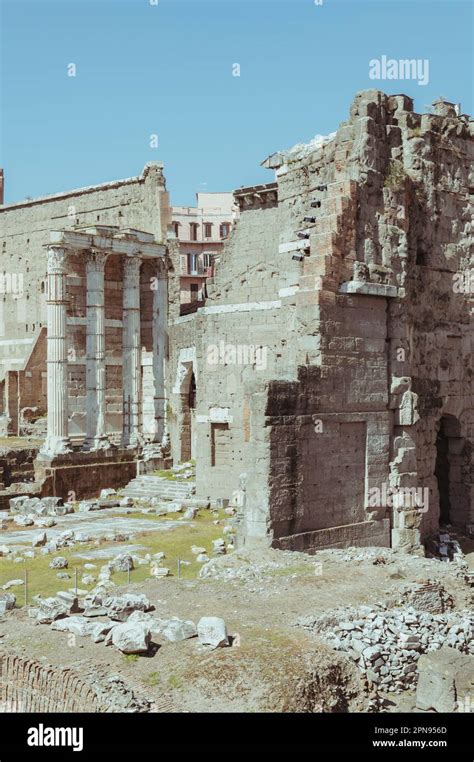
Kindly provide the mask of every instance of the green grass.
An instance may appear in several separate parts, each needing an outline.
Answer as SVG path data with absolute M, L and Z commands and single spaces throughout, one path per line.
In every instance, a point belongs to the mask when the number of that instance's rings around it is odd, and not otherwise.
M 38 555 L 33 559 L 25 559 L 25 563 L 17 564 L 7 557 L 0 557 L 0 586 L 12 579 L 24 578 L 25 568 L 28 572 L 28 603 L 31 604 L 33 596 L 38 594 L 44 597 L 53 596 L 59 591 L 74 587 L 75 579 L 75 567 L 78 571 L 78 588 L 91 590 L 96 583 L 87 586 L 81 583 L 82 575 L 90 574 L 97 578 L 101 567 L 108 559 L 84 559 L 77 556 L 91 550 L 99 546 L 93 543 L 84 544 L 80 543 L 74 547 L 61 549 L 57 552 L 47 555 Z M 101 542 L 102 546 L 111 546 L 119 552 L 122 545 L 136 544 L 144 547 L 136 552 L 142 558 L 147 552 L 152 555 L 159 552 L 164 552 L 166 557 L 161 561 L 161 565 L 169 568 L 172 575 L 177 576 L 177 565 L 178 559 L 190 561 L 190 565 L 181 565 L 181 579 L 196 579 L 202 564 L 196 562 L 196 556 L 191 553 L 191 545 L 204 546 L 210 557 L 213 540 L 223 536 L 223 525 L 217 526 L 213 524 L 214 516 L 210 510 L 200 510 L 193 524 L 184 524 L 171 529 L 138 534 L 134 538 L 123 543 Z M 151 578 L 149 565 L 143 565 L 135 568 L 130 574 L 130 583 L 141 582 Z M 63 570 L 49 569 L 49 562 L 57 556 L 63 556 L 68 560 L 69 568 Z M 118 585 L 128 585 L 128 572 L 117 572 L 112 574 L 111 580 Z M 24 606 L 24 586 L 19 586 L 8 590 L 17 596 L 17 606 Z M 176 519 L 182 514 L 170 514 L 166 517 L 154 517 L 157 524 L 168 519 Z M 70 574 L 70 579 L 64 580 L 56 578 L 59 570 Z M 97 568 L 90 570 L 84 569 L 85 563 L 94 563 Z M 144 518 L 143 514 L 137 513 L 136 518 Z M 220 510 L 219 519 L 226 515 Z M 120 531 L 120 525 L 118 520 L 116 529 Z
M 145 685 L 150 687 L 154 687 L 160 684 L 161 680 L 160 674 L 156 671 L 154 671 L 150 673 L 150 674 L 143 678 L 143 682 Z
M 126 662 L 130 664 L 132 664 L 138 661 L 140 655 L 136 654 L 124 654 L 123 657 Z
M 181 678 L 174 674 L 173 674 L 169 676 L 168 680 L 168 684 L 170 688 L 177 689 L 181 689 L 183 684 Z
M 302 563 L 301 564 L 285 566 L 273 569 L 266 570 L 265 573 L 266 576 L 271 576 L 275 577 L 282 576 L 290 576 L 293 574 L 303 575 L 301 574 L 315 575 L 315 568 L 314 564 Z

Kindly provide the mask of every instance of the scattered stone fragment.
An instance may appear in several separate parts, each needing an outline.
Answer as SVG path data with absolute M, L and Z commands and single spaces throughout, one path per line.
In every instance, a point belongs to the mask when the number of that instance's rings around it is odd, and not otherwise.
M 96 625 L 83 616 L 71 616 L 66 618 L 56 620 L 52 622 L 51 629 L 61 631 L 66 631 L 79 636 L 90 636 L 95 626 Z
M 34 524 L 34 519 L 30 516 L 25 515 L 21 514 L 20 514 L 13 516 L 13 520 L 16 525 L 21 526 L 30 526 Z
M 16 603 L 16 596 L 11 593 L 4 593 L 0 595 L 0 616 L 4 614 L 7 611 L 11 610 L 15 607 Z
M 53 569 L 63 569 L 68 568 L 68 562 L 66 558 L 61 556 L 59 556 L 55 558 L 49 563 L 49 567 Z
M 173 617 L 164 624 L 161 631 L 162 635 L 172 642 L 180 641 L 194 637 L 197 635 L 197 630 L 196 626 L 193 622 L 188 620 L 186 621 L 180 620 L 179 618 Z
M 151 633 L 147 626 L 141 623 L 130 623 L 126 622 L 112 628 L 106 640 L 108 643 L 108 638 L 122 653 L 129 654 L 147 653 L 151 640 Z
M 24 585 L 24 580 L 22 579 L 12 579 L 3 585 L 3 590 L 7 590 L 12 587 Z
M 115 489 L 109 488 L 105 488 L 107 489 L 102 489 L 100 495 L 100 499 L 105 499 L 111 496 L 115 496 L 117 494 Z
M 132 556 L 127 553 L 121 553 L 113 558 L 109 563 L 109 566 L 112 571 L 117 572 L 129 571 L 134 569 L 134 565 Z
M 221 618 L 217 617 L 202 617 L 199 621 L 197 627 L 199 642 L 204 645 L 210 645 L 216 648 L 219 647 L 228 646 L 229 643 L 225 621 Z
M 119 626 L 115 623 L 111 622 L 102 622 L 98 624 L 94 624 L 91 630 L 90 634 L 91 640 L 95 643 L 103 642 L 106 638 L 106 637 L 114 627 Z
M 151 604 L 145 595 L 128 593 L 123 595 L 104 597 L 101 603 L 108 611 L 108 616 L 112 619 L 124 622 L 134 610 L 146 611 L 150 610 Z
M 37 622 L 41 624 L 50 624 L 57 619 L 66 616 L 69 612 L 69 607 L 65 602 L 60 600 L 61 599 L 51 597 L 51 598 L 42 599 L 38 608 L 37 618 Z
M 150 574 L 155 577 L 158 578 L 166 577 L 170 575 L 170 569 L 165 567 L 162 567 L 157 564 L 151 564 L 150 567 Z
M 45 532 L 43 532 L 35 535 L 32 539 L 32 546 L 34 547 L 38 547 L 46 545 L 47 540 L 47 536 Z
M 226 551 L 225 546 L 225 541 L 221 538 L 220 538 L 213 541 L 213 551 L 215 555 L 220 555 L 225 554 Z

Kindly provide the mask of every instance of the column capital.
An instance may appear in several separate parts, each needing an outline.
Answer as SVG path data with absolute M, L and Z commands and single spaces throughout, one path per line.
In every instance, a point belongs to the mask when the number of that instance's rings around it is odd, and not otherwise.
M 86 271 L 92 272 L 94 271 L 98 272 L 102 272 L 104 269 L 108 254 L 98 249 L 88 249 L 86 252 Z
M 134 276 L 139 274 L 140 268 L 142 261 L 140 257 L 136 255 L 126 255 L 123 260 L 124 266 L 124 273 L 128 275 Z
M 67 270 L 67 251 L 64 247 L 56 246 L 48 246 L 47 259 L 47 270 L 49 274 L 55 274 L 53 273 L 64 274 Z

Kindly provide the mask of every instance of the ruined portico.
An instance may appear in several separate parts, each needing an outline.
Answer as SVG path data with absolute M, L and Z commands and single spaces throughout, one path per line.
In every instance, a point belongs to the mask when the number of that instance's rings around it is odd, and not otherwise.
M 153 234 L 111 226 L 98 226 L 51 232 L 47 252 L 47 391 L 48 403 L 47 436 L 39 456 L 40 470 L 73 460 L 75 464 L 112 463 L 120 451 L 133 451 L 135 458 L 137 447 L 154 442 L 159 450 L 165 433 L 165 366 L 167 346 L 167 250 L 165 245 L 156 243 Z M 150 367 L 152 383 L 147 385 L 146 393 L 150 398 L 145 406 L 142 375 Z M 123 452 L 120 459 L 131 460 Z

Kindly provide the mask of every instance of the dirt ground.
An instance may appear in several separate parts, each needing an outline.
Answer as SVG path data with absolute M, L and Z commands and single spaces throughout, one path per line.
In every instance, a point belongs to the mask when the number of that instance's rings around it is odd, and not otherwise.
M 193 639 L 171 643 L 157 636 L 149 655 L 137 657 L 124 656 L 113 647 L 94 643 L 88 638 L 72 638 L 68 633 L 52 631 L 49 626 L 35 624 L 24 608 L 12 611 L 0 623 L 0 649 L 56 666 L 72 666 L 78 673 L 117 674 L 138 694 L 152 701 L 156 711 L 363 711 L 368 707 L 358 671 L 350 661 L 295 624 L 298 617 L 322 613 L 344 606 L 383 604 L 390 606 L 400 604 L 402 592 L 417 582 L 428 579 L 439 581 L 454 601 L 454 611 L 472 607 L 472 591 L 455 571 L 455 564 L 406 555 L 396 551 L 369 549 L 323 550 L 313 556 L 268 550 L 237 551 L 222 562 L 241 573 L 242 579 L 180 579 L 172 577 L 121 586 L 120 591 L 144 593 L 155 607 L 155 614 L 161 618 L 179 617 L 197 622 L 201 616 L 218 616 L 225 619 L 233 644 L 230 648 L 210 650 Z M 413 711 L 415 695 L 406 692 L 398 697 L 391 696 L 391 710 Z M 467 557 L 472 566 L 473 553 Z

